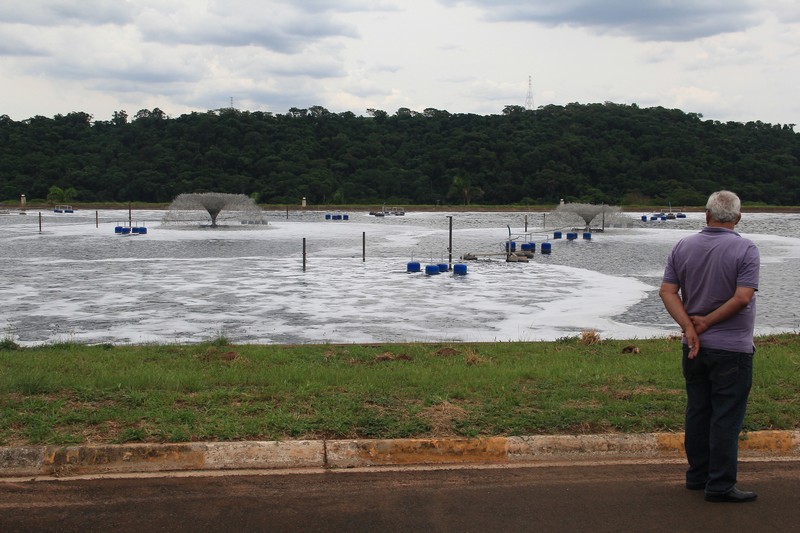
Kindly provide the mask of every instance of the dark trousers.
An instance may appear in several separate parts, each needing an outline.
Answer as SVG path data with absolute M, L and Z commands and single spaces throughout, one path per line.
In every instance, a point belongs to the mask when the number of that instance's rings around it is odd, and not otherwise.
M 706 483 L 706 493 L 723 493 L 733 488 L 737 480 L 738 452 L 738 442 L 744 419 L 747 401 L 752 384 L 753 354 L 702 348 L 694 359 L 688 359 L 688 347 L 683 345 L 683 373 L 686 381 L 687 403 L 685 418 L 685 446 L 689 467 L 686 476 L 687 483 Z

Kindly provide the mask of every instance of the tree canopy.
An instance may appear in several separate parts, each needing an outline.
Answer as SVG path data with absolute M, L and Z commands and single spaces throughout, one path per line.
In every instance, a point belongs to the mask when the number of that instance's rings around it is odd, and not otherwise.
M 560 200 L 588 203 L 702 205 L 710 192 L 723 188 L 735 190 L 745 202 L 781 205 L 800 205 L 800 143 L 792 125 L 711 121 L 681 110 L 606 103 L 551 105 L 532 110 L 509 105 L 498 115 L 455 114 L 431 108 L 418 112 L 402 107 L 392 114 L 371 108 L 364 117 L 348 112 L 335 114 L 320 106 L 292 108 L 285 115 L 224 109 L 186 114 L 172 119 L 159 109 L 137 111 L 130 120 L 126 110 L 115 111 L 110 121 L 97 120 L 82 112 L 16 121 L 0 115 L 0 200 L 66 198 L 79 202 L 169 202 L 181 193 L 217 192 L 249 195 L 263 203 L 296 204 L 305 196 L 309 204 L 475 204 L 498 205 L 556 203 Z

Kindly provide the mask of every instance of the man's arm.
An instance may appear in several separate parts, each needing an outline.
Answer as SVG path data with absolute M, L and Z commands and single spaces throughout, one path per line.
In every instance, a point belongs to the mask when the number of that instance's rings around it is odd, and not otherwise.
M 712 312 L 704 316 L 692 316 L 691 319 L 698 334 L 702 333 L 715 324 L 725 321 L 734 316 L 750 304 L 755 292 L 755 288 L 739 286 L 732 297 Z
M 665 308 L 682 329 L 687 339 L 689 350 L 688 358 L 692 359 L 696 356 L 699 350 L 700 346 L 699 336 L 695 328 L 693 321 L 688 314 L 678 293 L 680 288 L 677 284 L 662 282 L 659 293 Z

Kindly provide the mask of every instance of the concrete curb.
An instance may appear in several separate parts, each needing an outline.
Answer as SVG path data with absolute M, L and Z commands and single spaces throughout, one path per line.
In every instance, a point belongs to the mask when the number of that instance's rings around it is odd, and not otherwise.
M 633 435 L 622 434 L 430 439 L 263 441 L 196 443 L 21 447 L 0 447 L 0 477 L 68 476 L 176 471 L 212 471 L 245 469 L 344 468 L 398 465 L 465 464 L 499 464 L 591 460 L 648 459 L 678 459 L 683 457 L 683 433 L 656 433 Z M 744 434 L 740 441 L 740 457 L 800 457 L 800 431 L 762 431 Z

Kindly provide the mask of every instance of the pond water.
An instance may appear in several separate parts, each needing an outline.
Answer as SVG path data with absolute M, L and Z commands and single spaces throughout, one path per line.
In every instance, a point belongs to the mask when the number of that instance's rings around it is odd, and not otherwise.
M 181 226 L 162 224 L 163 211 L 86 210 L 68 214 L 41 212 L 30 210 L 23 216 L 14 211 L 0 216 L 0 323 L 4 336 L 24 346 L 56 342 L 114 343 L 199 342 L 223 336 L 235 343 L 331 343 L 555 340 L 595 328 L 602 338 L 645 339 L 679 332 L 656 296 L 666 255 L 677 240 L 702 228 L 702 214 L 689 214 L 686 219 L 642 223 L 639 213 L 630 213 L 628 227 L 606 227 L 604 232 L 593 232 L 590 239 L 554 239 L 551 224 L 542 213 L 475 212 L 407 212 L 405 216 L 374 217 L 362 212 L 349 213 L 347 221 L 327 220 L 323 211 L 266 212 L 267 225 L 242 225 L 235 222 L 215 230 L 192 223 Z M 799 330 L 800 288 L 796 278 L 800 261 L 800 215 L 747 213 L 737 229 L 759 246 L 762 257 L 761 285 L 758 295 L 757 333 Z M 507 238 L 524 234 L 526 225 L 537 254 L 527 263 L 507 263 L 502 252 Z M 452 220 L 453 263 L 467 264 L 467 276 L 424 275 L 425 264 L 448 262 L 450 216 Z M 147 235 L 118 235 L 114 228 L 129 222 L 147 228 Z M 406 273 L 408 262 L 421 262 L 423 273 Z M 552 243 L 551 255 L 538 253 L 544 241 Z M 478 256 L 478 261 L 459 261 L 467 252 Z M 303 271 L 303 238 L 306 242 L 306 267 Z

